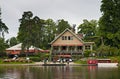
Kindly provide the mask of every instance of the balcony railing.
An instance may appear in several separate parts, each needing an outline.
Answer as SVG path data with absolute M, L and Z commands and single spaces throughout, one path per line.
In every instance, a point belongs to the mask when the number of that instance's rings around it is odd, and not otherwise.
M 55 54 L 56 52 L 56 54 L 61 53 L 71 53 L 69 54 L 78 53 L 83 53 L 83 51 L 81 50 L 75 50 L 77 51 L 71 50 L 60 50 L 62 51 L 58 50 L 54 50 L 51 52 Z

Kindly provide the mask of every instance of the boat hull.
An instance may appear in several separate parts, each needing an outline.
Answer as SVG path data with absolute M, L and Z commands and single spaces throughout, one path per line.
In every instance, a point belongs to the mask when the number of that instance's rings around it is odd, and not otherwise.
M 98 65 L 97 63 L 98 67 L 118 67 L 118 63 L 98 63 Z

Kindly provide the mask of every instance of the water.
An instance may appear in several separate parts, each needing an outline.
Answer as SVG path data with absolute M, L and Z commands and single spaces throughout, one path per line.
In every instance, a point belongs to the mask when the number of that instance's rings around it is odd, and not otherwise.
M 99 68 L 96 66 L 0 66 L 0 79 L 120 79 L 120 69 L 118 68 Z

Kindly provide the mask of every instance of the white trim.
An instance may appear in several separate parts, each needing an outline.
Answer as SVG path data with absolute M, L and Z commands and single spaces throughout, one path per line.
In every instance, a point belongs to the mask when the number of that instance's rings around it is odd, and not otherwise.
M 52 44 L 59 38 L 67 31 L 68 31 L 72 34 L 79 40 L 84 44 L 84 40 L 83 42 L 82 39 L 77 36 L 77 35 L 67 28 L 65 30 L 56 37 L 55 38 L 50 44 Z

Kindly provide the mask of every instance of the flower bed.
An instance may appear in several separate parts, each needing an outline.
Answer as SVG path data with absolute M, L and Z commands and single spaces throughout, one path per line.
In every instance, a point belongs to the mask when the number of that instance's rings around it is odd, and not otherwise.
M 32 63 L 34 61 L 23 59 L 25 58 L 19 58 L 17 59 L 5 59 L 0 63 L 3 64 L 13 64 L 11 63 L 15 64 L 19 63 L 18 64 L 22 63 L 20 64 L 27 63 Z

